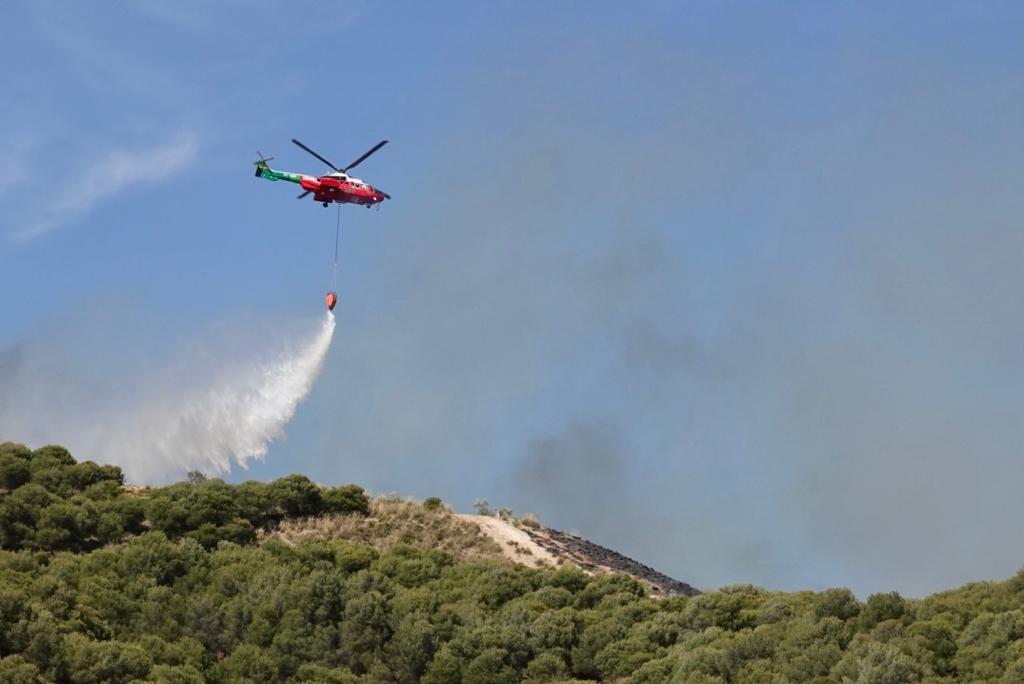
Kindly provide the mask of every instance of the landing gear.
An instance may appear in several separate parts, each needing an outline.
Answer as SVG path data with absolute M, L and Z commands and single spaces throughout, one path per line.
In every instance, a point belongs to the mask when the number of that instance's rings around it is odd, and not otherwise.
M 322 205 L 325 209 L 326 208 L 329 206 L 329 202 L 323 202 Z

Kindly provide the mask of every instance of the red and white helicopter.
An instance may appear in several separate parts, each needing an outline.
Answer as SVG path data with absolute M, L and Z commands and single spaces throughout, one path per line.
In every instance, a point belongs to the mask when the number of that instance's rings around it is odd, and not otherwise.
M 305 190 L 297 198 L 301 199 L 312 193 L 315 201 L 320 202 L 326 208 L 331 202 L 356 204 L 369 207 L 389 199 L 390 195 L 348 174 L 349 170 L 356 167 L 388 142 L 384 139 L 344 168 L 339 168 L 322 156 L 296 139 L 291 141 L 335 171 L 318 177 L 271 169 L 267 163 L 274 158 L 265 158 L 258 150 L 259 160 L 255 162 L 256 168 L 256 176 L 272 181 L 283 180 L 298 184 Z

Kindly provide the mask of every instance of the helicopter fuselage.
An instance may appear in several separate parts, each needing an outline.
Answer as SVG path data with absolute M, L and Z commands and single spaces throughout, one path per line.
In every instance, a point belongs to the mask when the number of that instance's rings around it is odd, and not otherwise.
M 330 174 L 316 178 L 301 176 L 300 185 L 306 190 L 311 190 L 315 201 L 324 202 L 350 203 L 368 206 L 382 202 L 385 198 L 384 194 L 360 180 L 342 175 L 334 174 Z
M 298 184 L 305 190 L 312 193 L 314 201 L 326 204 L 333 203 L 347 203 L 368 206 L 380 203 L 387 198 L 385 194 L 359 179 L 340 173 L 331 173 L 319 177 L 274 170 L 263 164 L 257 168 L 257 175 L 268 180 L 284 180 Z

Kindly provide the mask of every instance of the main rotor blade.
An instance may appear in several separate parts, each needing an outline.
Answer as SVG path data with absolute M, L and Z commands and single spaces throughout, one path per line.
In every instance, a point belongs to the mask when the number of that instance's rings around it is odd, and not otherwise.
M 292 139 L 292 142 L 336 171 L 341 173 L 341 170 L 339 169 L 329 161 L 296 139 Z
M 303 198 L 312 192 L 313 191 L 308 190 L 296 196 L 298 200 Z
M 344 173 L 357 166 L 388 142 L 388 140 L 383 140 L 376 145 L 342 170 Z

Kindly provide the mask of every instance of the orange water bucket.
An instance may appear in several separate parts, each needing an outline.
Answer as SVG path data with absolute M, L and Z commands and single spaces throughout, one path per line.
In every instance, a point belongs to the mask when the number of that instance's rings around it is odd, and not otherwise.
M 325 299 L 327 308 L 329 311 L 333 311 L 337 301 L 337 296 L 335 292 L 328 292 Z

